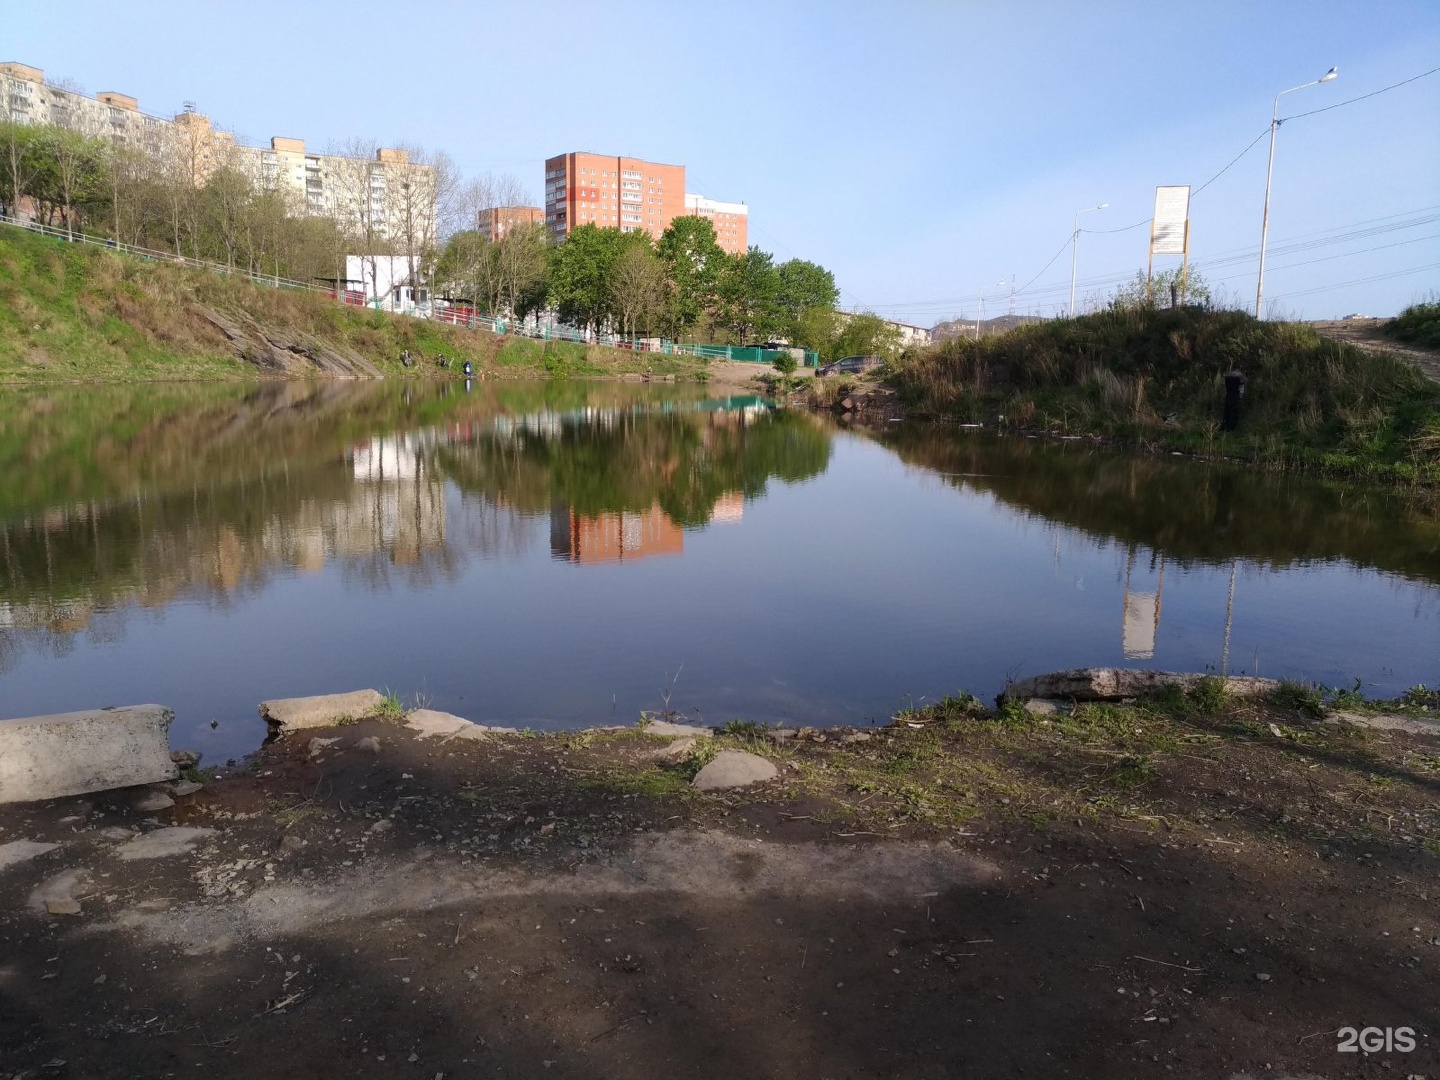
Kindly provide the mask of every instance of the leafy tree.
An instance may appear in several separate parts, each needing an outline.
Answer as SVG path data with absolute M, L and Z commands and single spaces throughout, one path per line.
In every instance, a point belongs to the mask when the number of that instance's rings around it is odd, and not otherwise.
M 828 359 L 832 360 L 854 355 L 880 355 L 890 362 L 898 358 L 901 348 L 901 334 L 898 328 L 872 313 L 866 312 L 855 314 L 839 314 L 838 319 L 840 326 L 837 334 L 830 344 Z
M 777 333 L 781 324 L 779 301 L 780 280 L 771 255 L 752 245 L 744 255 L 729 259 L 720 283 L 722 306 L 721 322 L 739 344 L 763 340 Z
M 782 316 L 784 333 L 793 341 L 802 314 L 813 309 L 833 309 L 838 302 L 839 292 L 831 272 L 814 263 L 799 259 L 792 259 L 776 267 L 777 283 L 776 302 Z
M 649 236 L 642 232 L 625 233 L 614 227 L 600 228 L 590 223 L 572 230 L 565 242 L 552 248 L 547 295 L 562 321 L 600 331 L 616 319 L 615 293 L 612 285 L 618 260 L 628 247 L 649 246 Z
M 728 257 L 718 244 L 712 221 L 703 217 L 688 215 L 675 218 L 659 240 L 658 253 L 666 267 L 672 287 L 670 295 L 671 328 L 678 336 L 694 328 L 707 313 L 713 312 L 716 305 L 719 280 Z

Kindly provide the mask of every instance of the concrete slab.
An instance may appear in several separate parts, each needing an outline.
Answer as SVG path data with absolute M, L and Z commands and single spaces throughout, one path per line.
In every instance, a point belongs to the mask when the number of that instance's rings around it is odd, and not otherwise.
M 327 727 L 372 715 L 379 710 L 385 698 L 376 690 L 367 689 L 347 693 L 262 701 L 259 706 L 260 715 L 266 722 L 284 732 L 319 727 Z
M 674 723 L 667 721 L 648 721 L 640 725 L 646 734 L 669 737 L 712 737 L 713 733 L 711 729 L 704 727 Z
M 22 863 L 59 847 L 58 843 L 45 843 L 20 840 L 0 844 L 0 872 L 11 866 Z
M 170 757 L 167 732 L 175 716 L 169 708 L 152 704 L 0 720 L 0 804 L 41 800 L 172 780 L 178 772 Z
M 189 853 L 197 842 L 217 831 L 211 828 L 174 826 L 155 830 L 137 837 L 117 848 L 115 852 L 121 860 L 127 861 L 167 857 Z
M 1372 713 L 1367 714 L 1339 711 L 1328 714 L 1325 718 L 1325 723 L 1342 723 L 1363 727 L 1382 730 L 1399 731 L 1407 733 L 1440 737 L 1440 717 L 1428 718 L 1405 714 Z

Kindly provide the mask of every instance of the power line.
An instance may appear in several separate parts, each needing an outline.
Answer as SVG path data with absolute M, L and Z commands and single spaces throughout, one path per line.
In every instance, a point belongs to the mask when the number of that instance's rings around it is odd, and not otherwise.
M 1280 119 L 1281 123 L 1294 119 L 1325 112 L 1376 96 L 1436 73 L 1440 71 L 1440 66 L 1425 72 L 1372 92 L 1337 103 Z
M 1226 172 L 1252 149 L 1269 131 L 1269 126 L 1261 131 L 1251 143 L 1217 173 L 1193 191 L 1190 195 L 1192 199 Z
M 1287 297 L 1302 296 L 1362 284 L 1391 279 L 1434 270 L 1440 270 L 1440 263 L 1430 264 L 1338 283 L 1332 285 L 1276 295 L 1272 300 Z

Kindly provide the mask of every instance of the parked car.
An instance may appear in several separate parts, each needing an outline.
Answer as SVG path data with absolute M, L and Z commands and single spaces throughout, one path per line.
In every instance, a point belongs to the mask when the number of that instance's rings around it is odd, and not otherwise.
M 821 367 L 817 370 L 817 375 L 822 377 L 839 374 L 862 374 L 878 367 L 883 363 L 883 358 L 877 355 L 858 355 L 846 357 Z

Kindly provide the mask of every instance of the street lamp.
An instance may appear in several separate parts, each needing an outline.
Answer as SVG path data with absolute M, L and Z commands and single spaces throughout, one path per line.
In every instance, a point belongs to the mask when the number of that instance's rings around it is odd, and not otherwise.
M 1275 96 L 1270 129 L 1269 163 L 1267 169 L 1267 176 L 1262 224 L 1262 235 L 1257 282 L 1255 317 L 1260 319 L 1263 289 L 1266 244 L 1268 233 L 1268 216 L 1273 168 L 1276 132 L 1283 121 L 1278 118 L 1278 105 L 1279 97 L 1292 92 L 1333 80 L 1337 77 L 1338 71 L 1337 67 L 1332 67 L 1319 79 L 1284 90 Z
M 1078 219 L 1081 214 L 1101 210 L 1108 208 L 1108 202 L 1093 207 L 1077 211 L 1074 218 L 1074 227 L 1072 231 L 1072 267 L 1069 302 L 1069 317 L 1074 318 L 1074 305 L 1076 274 L 1078 255 L 1078 238 L 1079 232 Z

